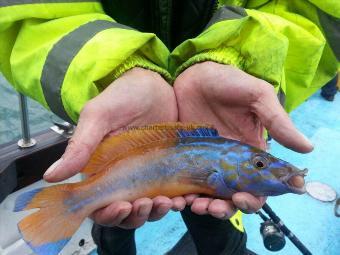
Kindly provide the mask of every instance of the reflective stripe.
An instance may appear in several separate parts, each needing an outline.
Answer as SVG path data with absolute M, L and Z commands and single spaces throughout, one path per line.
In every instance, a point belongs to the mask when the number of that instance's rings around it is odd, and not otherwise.
M 65 3 L 84 2 L 100 2 L 100 0 L 0 0 L 0 7 L 4 7 L 16 5 L 33 4 L 37 4 L 54 3 Z
M 328 42 L 332 49 L 338 61 L 340 61 L 340 19 L 332 16 L 327 13 L 323 12 L 322 10 L 318 9 L 318 14 L 320 23 L 323 29 L 323 30 Z
M 218 22 L 226 20 L 239 19 L 247 16 L 247 14 L 245 10 L 243 8 L 235 6 L 223 6 L 216 11 L 213 16 L 210 20 L 205 28 L 206 29 L 212 25 Z
M 41 84 L 45 99 L 51 110 L 61 118 L 68 121 L 73 122 L 67 114 L 63 106 L 61 95 L 61 90 L 67 70 L 68 70 L 69 66 L 74 58 L 84 45 L 98 33 L 104 30 L 112 28 L 116 28 L 131 29 L 131 28 L 121 24 L 103 20 L 97 20 L 84 24 L 66 35 L 55 44 L 48 54 L 42 71 Z

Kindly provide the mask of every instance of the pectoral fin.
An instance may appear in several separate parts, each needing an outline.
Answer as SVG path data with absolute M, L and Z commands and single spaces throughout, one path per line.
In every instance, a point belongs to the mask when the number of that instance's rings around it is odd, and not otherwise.
M 190 184 L 206 186 L 206 187 L 209 186 L 209 180 L 215 173 L 216 175 L 216 170 L 210 169 L 209 170 L 203 169 L 194 169 L 192 170 L 184 170 L 177 174 L 177 177 L 180 183 L 187 184 L 191 183 Z

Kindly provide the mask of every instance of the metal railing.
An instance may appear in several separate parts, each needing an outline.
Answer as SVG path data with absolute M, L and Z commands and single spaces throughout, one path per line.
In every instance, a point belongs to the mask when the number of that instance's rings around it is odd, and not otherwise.
M 31 137 L 30 129 L 29 124 L 29 118 L 27 101 L 27 97 L 20 93 L 18 93 L 19 101 L 20 114 L 21 126 L 22 133 L 21 138 L 17 143 L 20 148 L 28 148 L 32 147 L 37 144 L 37 141 Z M 51 128 L 53 131 L 65 137 L 70 138 L 72 135 L 74 130 L 74 126 L 71 124 L 65 121 L 60 123 L 56 121 L 50 120 L 54 124 Z
M 23 148 L 27 148 L 32 147 L 36 144 L 36 140 L 32 138 L 31 139 L 29 124 L 29 118 L 27 104 L 27 97 L 20 93 L 18 94 L 19 98 L 20 117 L 21 121 L 22 137 L 17 143 L 19 147 Z

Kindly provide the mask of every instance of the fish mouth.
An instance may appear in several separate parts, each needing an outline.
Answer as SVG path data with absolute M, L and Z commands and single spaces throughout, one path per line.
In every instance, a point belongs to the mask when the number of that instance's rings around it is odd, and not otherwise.
M 302 194 L 306 192 L 304 177 L 307 175 L 308 171 L 307 167 L 303 170 L 297 170 L 293 169 L 293 172 L 287 176 L 283 177 L 282 180 L 294 193 L 298 194 Z

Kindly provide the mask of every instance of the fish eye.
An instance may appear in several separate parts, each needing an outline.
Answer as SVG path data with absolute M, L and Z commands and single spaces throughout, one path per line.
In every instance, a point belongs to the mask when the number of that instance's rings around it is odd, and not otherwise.
M 258 161 L 257 160 L 256 165 L 258 168 L 263 168 L 264 167 L 264 163 L 262 161 Z
M 267 161 L 264 157 L 257 155 L 252 159 L 252 161 L 253 165 L 258 169 L 262 169 L 267 167 Z

